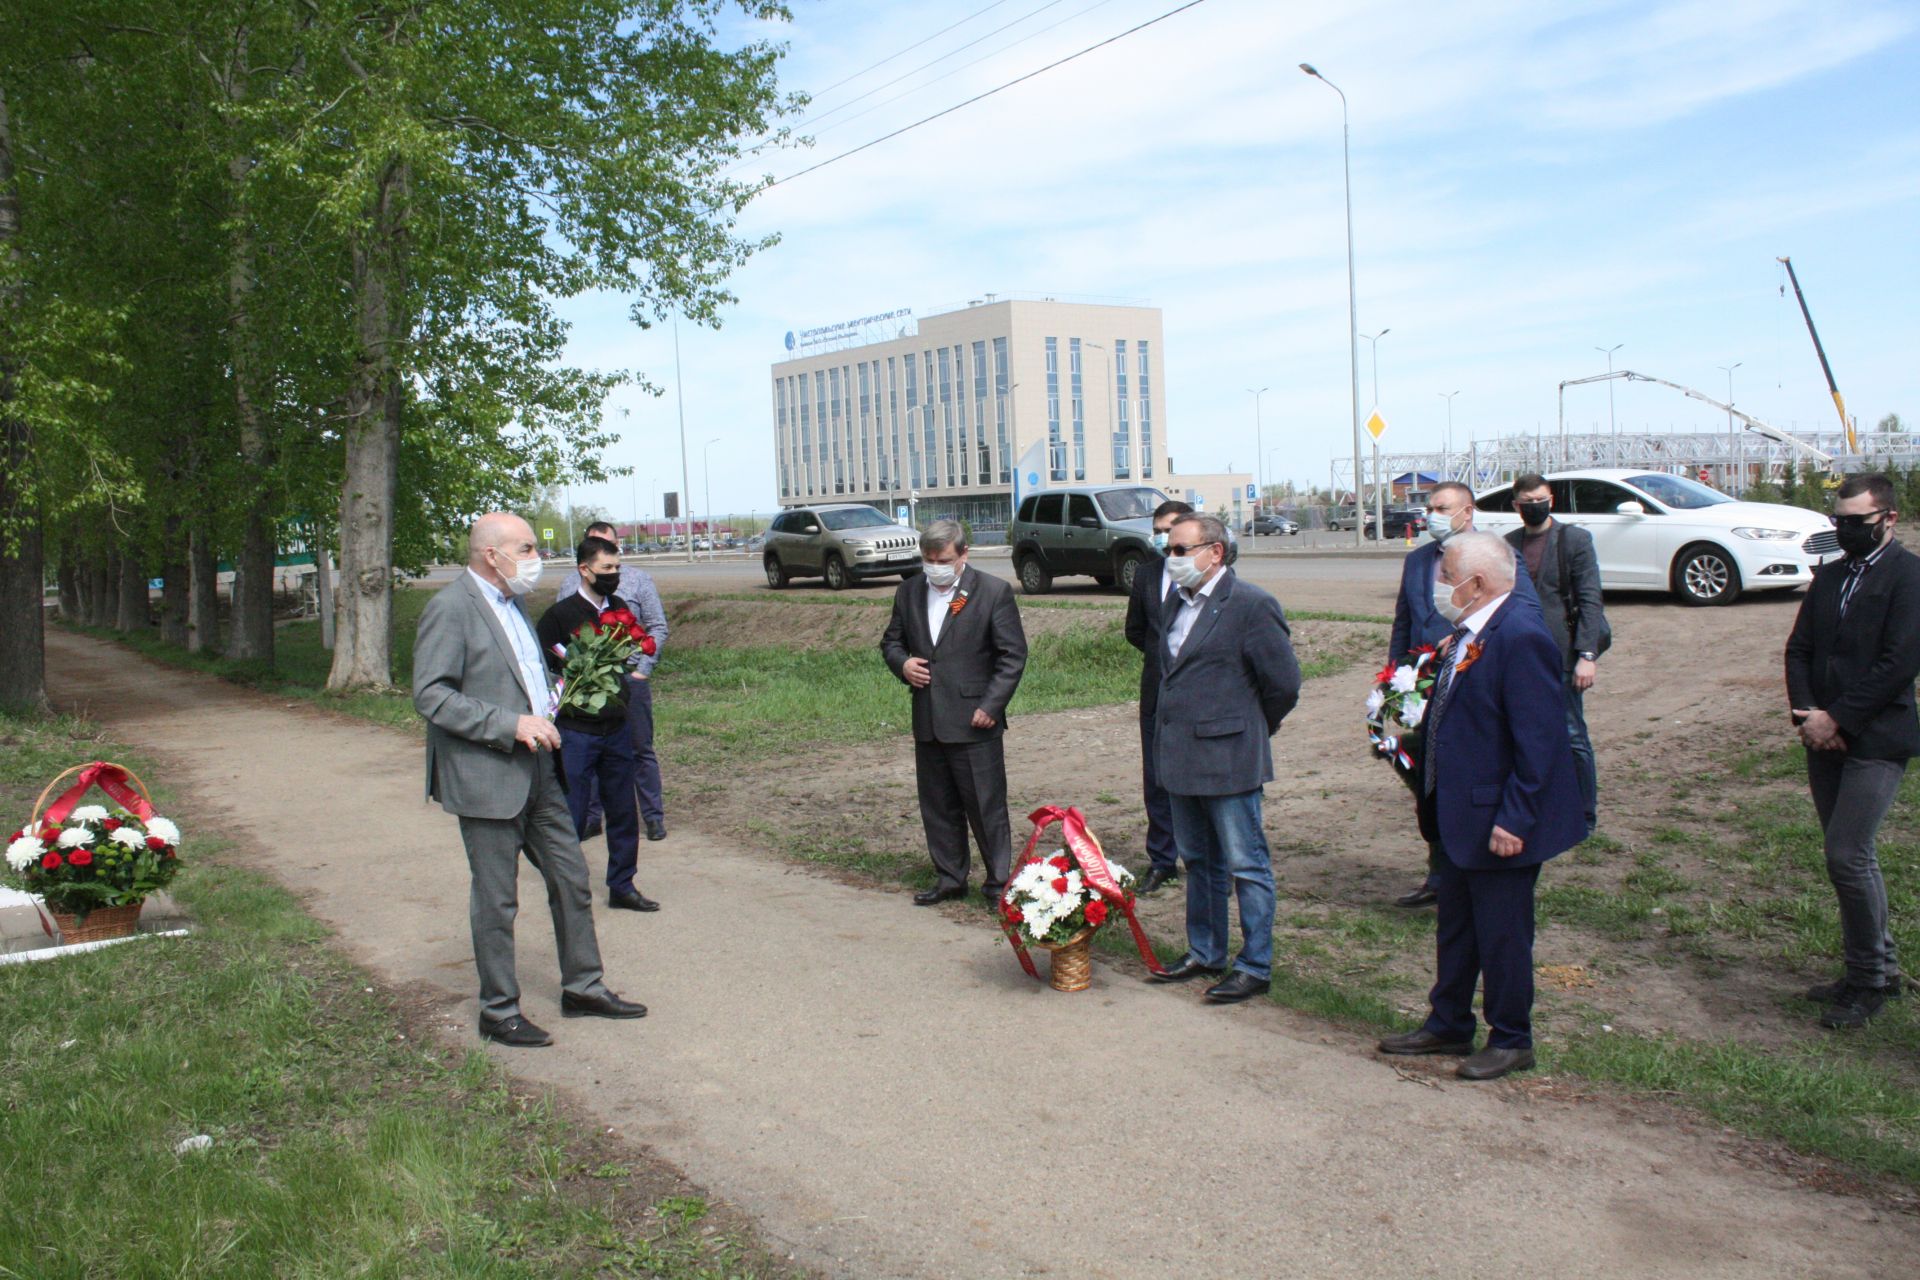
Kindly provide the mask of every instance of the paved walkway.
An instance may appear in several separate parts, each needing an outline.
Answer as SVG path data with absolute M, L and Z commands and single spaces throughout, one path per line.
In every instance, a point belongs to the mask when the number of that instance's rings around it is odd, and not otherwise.
M 560 1038 L 548 1051 L 492 1051 L 524 1078 L 566 1088 L 591 1112 L 754 1215 L 770 1239 L 833 1276 L 1354 1277 L 1517 1273 L 1561 1277 L 1883 1277 L 1912 1273 L 1920 1222 L 1805 1188 L 1733 1159 L 1721 1140 L 1638 1121 L 1609 1105 L 1558 1101 L 1510 1084 L 1470 1087 L 1443 1077 L 1409 1080 L 1372 1056 L 1364 1040 L 1265 1005 L 1221 1010 L 1102 964 L 1090 992 L 1060 996 L 1023 977 L 996 932 L 773 863 L 680 827 L 665 845 L 643 845 L 640 884 L 666 906 L 657 916 L 601 915 L 601 939 L 614 988 L 652 1006 L 643 1022 L 560 1021 L 550 933 L 536 877 L 524 871 L 520 958 L 528 1013 Z M 406 736 L 149 663 L 99 641 L 49 634 L 53 696 L 154 760 L 189 818 L 215 819 L 242 843 L 234 856 L 276 874 L 384 978 L 439 995 L 451 1038 L 472 1044 L 473 979 L 466 925 L 466 870 L 454 821 L 421 800 L 421 748 Z

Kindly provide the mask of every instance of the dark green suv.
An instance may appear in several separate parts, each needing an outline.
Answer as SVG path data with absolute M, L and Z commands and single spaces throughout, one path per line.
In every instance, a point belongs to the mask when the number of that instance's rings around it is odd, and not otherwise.
M 1130 592 L 1135 569 L 1153 555 L 1151 513 L 1167 496 L 1150 486 L 1116 485 L 1050 490 L 1025 496 L 1007 533 L 1015 570 L 1022 589 L 1031 595 L 1047 592 L 1057 576 L 1091 575 L 1099 584 Z

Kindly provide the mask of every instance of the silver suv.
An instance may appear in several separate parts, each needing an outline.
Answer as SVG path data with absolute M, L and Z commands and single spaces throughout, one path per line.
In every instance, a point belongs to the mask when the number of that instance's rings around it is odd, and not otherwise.
M 837 591 L 871 578 L 895 575 L 909 578 L 921 570 L 918 533 L 892 521 L 872 506 L 861 504 L 824 504 L 782 512 L 770 525 L 763 548 L 763 566 L 769 588 L 781 589 L 796 577 L 823 576 L 828 587 Z

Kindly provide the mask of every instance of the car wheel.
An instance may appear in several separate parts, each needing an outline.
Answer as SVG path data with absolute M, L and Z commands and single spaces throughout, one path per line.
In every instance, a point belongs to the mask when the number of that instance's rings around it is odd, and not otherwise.
M 1017 573 L 1022 590 L 1027 594 L 1034 595 L 1044 594 L 1050 591 L 1053 583 L 1053 576 L 1044 564 L 1037 557 L 1028 556 L 1017 567 Z
M 1685 547 L 1676 559 L 1673 572 L 1673 588 L 1682 601 L 1695 606 L 1731 604 L 1739 595 L 1742 588 L 1738 569 L 1730 555 L 1720 547 L 1706 542 Z
M 784 589 L 791 580 L 789 573 L 782 567 L 776 556 L 769 555 L 764 558 L 763 565 L 769 589 Z
M 1144 561 L 1144 557 L 1137 553 L 1131 553 L 1122 558 L 1118 566 L 1117 583 L 1124 594 L 1131 595 L 1140 569 Z
M 824 565 L 824 578 L 829 590 L 840 591 L 846 589 L 850 582 L 850 577 L 841 558 L 837 555 L 828 555 Z

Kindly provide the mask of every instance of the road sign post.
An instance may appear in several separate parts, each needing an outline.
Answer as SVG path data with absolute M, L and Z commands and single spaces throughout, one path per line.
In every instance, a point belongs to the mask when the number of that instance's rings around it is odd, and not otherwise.
M 1375 538 L 1384 541 L 1384 491 L 1380 470 L 1380 440 L 1387 427 L 1386 421 L 1376 407 L 1364 424 L 1365 428 L 1372 437 L 1373 475 L 1375 494 Z

